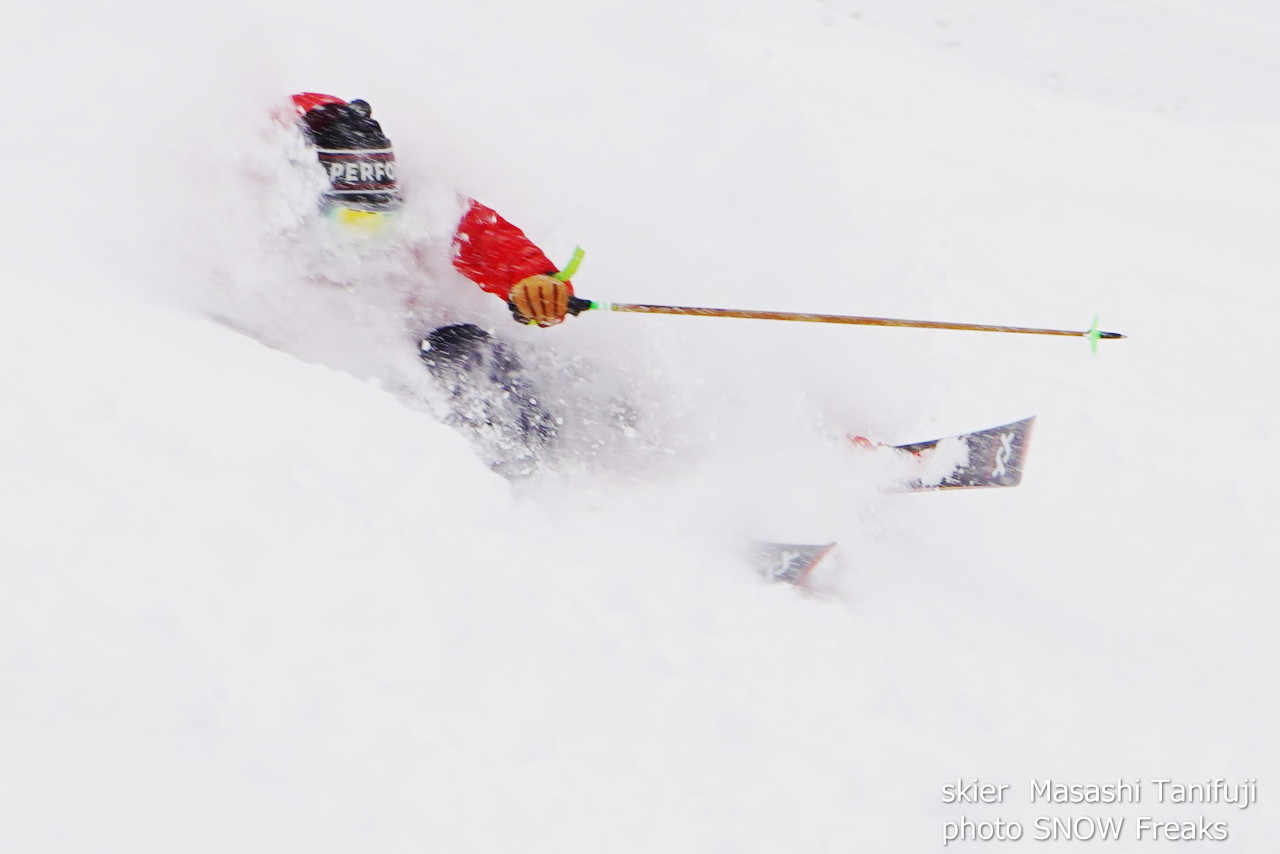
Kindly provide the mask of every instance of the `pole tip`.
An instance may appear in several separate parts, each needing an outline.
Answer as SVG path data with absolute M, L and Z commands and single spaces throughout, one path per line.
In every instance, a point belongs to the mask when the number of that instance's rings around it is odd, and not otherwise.
M 1103 331 L 1099 329 L 1099 315 L 1095 314 L 1091 325 L 1088 331 L 1084 335 L 1089 341 L 1093 354 L 1097 356 L 1097 342 L 1102 339 L 1120 339 L 1125 337 L 1123 334 L 1112 332 Z

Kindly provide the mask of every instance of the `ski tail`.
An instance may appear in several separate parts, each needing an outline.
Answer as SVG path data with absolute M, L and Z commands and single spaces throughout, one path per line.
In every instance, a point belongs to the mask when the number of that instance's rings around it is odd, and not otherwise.
M 897 450 L 921 457 L 931 453 L 939 453 L 942 445 L 955 441 L 963 445 L 967 451 L 966 457 L 952 470 L 938 479 L 923 478 L 908 485 L 911 491 L 1005 487 L 1017 486 L 1021 482 L 1030 439 L 1035 420 L 1034 416 L 1001 426 L 940 440 L 896 446 Z
M 769 581 L 783 582 L 798 586 L 804 584 L 814 569 L 836 550 L 837 543 L 833 542 L 825 544 L 805 544 L 766 542 L 754 543 L 752 558 L 756 566 Z
M 1021 482 L 1035 415 L 1015 422 L 983 430 L 928 441 L 891 446 L 858 436 L 847 437 L 857 447 L 867 449 L 890 449 L 913 459 L 916 464 L 916 476 L 905 484 L 905 490 L 915 492 L 1016 486 Z

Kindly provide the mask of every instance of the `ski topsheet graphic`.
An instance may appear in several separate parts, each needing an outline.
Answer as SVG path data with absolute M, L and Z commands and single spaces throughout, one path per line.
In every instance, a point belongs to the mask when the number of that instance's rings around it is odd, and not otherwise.
M 855 445 L 865 448 L 889 448 L 910 458 L 915 466 L 915 477 L 905 485 L 908 491 L 1006 487 L 1017 486 L 1021 480 L 1029 441 L 1035 416 L 1005 425 L 936 440 L 893 446 L 879 444 L 860 436 L 849 437 Z
M 1035 420 L 1034 416 L 1009 424 L 936 440 L 893 446 L 875 442 L 860 436 L 848 436 L 856 446 L 878 452 L 894 452 L 909 462 L 912 474 L 903 487 L 912 492 L 958 489 L 1010 487 L 1020 484 L 1031 432 Z M 757 542 L 752 547 L 752 562 L 767 580 L 802 586 L 815 568 L 835 551 L 837 543 L 816 544 Z
M 836 548 L 837 543 L 819 544 L 799 544 L 768 542 L 754 543 L 753 557 L 762 574 L 769 580 L 799 585 L 804 582 L 816 566 L 829 556 Z

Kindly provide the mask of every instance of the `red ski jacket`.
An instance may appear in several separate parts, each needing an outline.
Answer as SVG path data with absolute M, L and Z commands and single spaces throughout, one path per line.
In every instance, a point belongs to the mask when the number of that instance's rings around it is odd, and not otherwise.
M 454 266 L 484 290 L 507 300 L 513 286 L 527 277 L 542 274 L 551 275 L 557 273 L 557 268 L 547 257 L 521 230 L 504 219 L 493 210 L 472 199 L 469 207 L 457 227 L 454 238 Z M 571 296 L 573 295 L 572 284 L 566 281 Z

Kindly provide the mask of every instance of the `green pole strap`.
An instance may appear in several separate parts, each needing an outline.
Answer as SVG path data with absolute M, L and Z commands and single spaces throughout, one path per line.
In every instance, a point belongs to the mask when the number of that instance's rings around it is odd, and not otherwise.
M 552 276 L 559 281 L 566 281 L 575 275 L 582 262 L 586 252 L 578 245 L 574 250 L 568 264 L 561 270 Z

